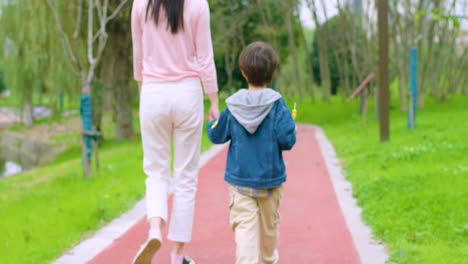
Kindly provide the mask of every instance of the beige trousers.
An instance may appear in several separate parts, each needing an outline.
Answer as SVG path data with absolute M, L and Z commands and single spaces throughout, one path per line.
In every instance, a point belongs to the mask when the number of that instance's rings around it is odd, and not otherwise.
M 276 188 L 270 196 L 265 198 L 255 198 L 243 195 L 239 193 L 232 187 L 230 187 L 230 223 L 232 228 L 235 233 L 236 249 L 236 264 L 258 264 L 259 262 L 267 264 L 276 264 L 279 258 L 277 250 L 278 238 L 279 233 L 278 229 L 280 217 L 278 210 L 282 195 L 282 187 Z
M 202 88 L 199 80 L 185 80 L 177 82 L 147 84 L 142 87 L 140 102 L 140 122 L 144 155 L 143 167 L 147 176 L 146 183 L 146 194 L 147 218 L 160 217 L 167 223 L 168 217 L 168 195 L 172 189 L 174 193 L 172 215 L 169 227 L 168 240 L 188 243 L 191 239 L 199 162 L 201 137 L 203 122 L 203 99 Z M 173 173 L 171 171 L 171 140 L 174 148 Z

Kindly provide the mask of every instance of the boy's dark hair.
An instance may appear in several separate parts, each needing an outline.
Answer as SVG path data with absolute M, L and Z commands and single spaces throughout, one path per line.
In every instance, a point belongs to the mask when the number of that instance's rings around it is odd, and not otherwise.
M 254 42 L 244 48 L 239 57 L 239 66 L 241 70 L 244 74 L 248 82 L 253 85 L 258 86 L 265 86 L 271 83 L 278 64 L 279 60 L 278 56 L 274 50 L 269 44 L 262 42 Z

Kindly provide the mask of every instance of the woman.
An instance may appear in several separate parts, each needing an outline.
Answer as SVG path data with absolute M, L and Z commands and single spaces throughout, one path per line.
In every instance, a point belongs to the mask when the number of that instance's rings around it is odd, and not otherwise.
M 211 40 L 209 8 L 206 0 L 134 0 L 132 15 L 132 33 L 134 53 L 134 73 L 140 89 L 140 120 L 144 158 L 143 167 L 147 175 L 146 188 L 147 217 L 150 225 L 149 238 L 135 257 L 134 262 L 138 264 L 150 263 L 154 255 L 160 247 L 162 242 L 161 230 L 167 222 L 168 212 L 167 200 L 170 188 L 174 190 L 174 195 L 171 221 L 169 225 L 168 239 L 174 242 L 171 258 L 171 264 L 195 263 L 183 254 L 184 244 L 191 240 L 195 196 L 197 185 L 197 179 L 202 128 L 203 124 L 203 90 L 208 94 L 211 104 L 209 112 L 210 119 L 219 117 L 216 73 Z M 174 147 L 173 174 L 171 178 L 170 159 L 171 138 Z

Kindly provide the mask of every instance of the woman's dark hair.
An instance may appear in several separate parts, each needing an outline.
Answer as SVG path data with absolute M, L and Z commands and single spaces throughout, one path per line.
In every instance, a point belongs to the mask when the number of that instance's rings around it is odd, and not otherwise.
M 156 25 L 158 25 L 160 14 L 161 6 L 163 7 L 167 15 L 168 22 L 167 26 L 173 34 L 177 33 L 180 29 L 184 30 L 184 0 L 149 0 L 147 7 L 145 20 L 147 20 L 149 11 L 151 11 L 151 15 L 153 18 Z
M 279 62 L 278 56 L 273 48 L 269 44 L 262 42 L 254 42 L 246 47 L 241 53 L 239 57 L 239 66 L 241 70 L 244 74 L 248 82 L 256 86 L 260 86 L 269 85 L 272 81 L 275 72 Z

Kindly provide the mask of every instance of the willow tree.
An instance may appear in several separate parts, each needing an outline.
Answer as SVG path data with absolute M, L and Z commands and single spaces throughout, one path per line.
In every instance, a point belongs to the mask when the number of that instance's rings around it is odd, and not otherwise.
M 52 12 L 57 30 L 62 40 L 63 51 L 67 55 L 70 70 L 81 81 L 81 93 L 85 97 L 90 99 L 92 83 L 95 78 L 97 68 L 104 52 L 107 43 L 108 37 L 107 27 L 110 21 L 116 17 L 129 0 L 118 0 L 118 4 L 112 9 L 108 0 L 82 0 L 70 1 L 47 0 L 48 5 Z M 82 144 L 83 152 L 83 163 L 85 176 L 91 176 L 91 158 L 88 143 Z M 69 25 L 70 17 L 61 16 L 60 10 L 64 10 L 67 4 L 73 4 L 76 11 L 75 25 L 71 32 Z M 83 43 L 79 37 L 84 31 L 86 39 Z M 81 54 L 84 49 L 86 54 Z
M 2 27 L 0 34 L 0 44 L 2 48 L 0 54 L 0 63 L 4 72 L 6 85 L 11 89 L 13 98 L 19 98 L 23 121 L 26 125 L 30 125 L 34 122 L 33 113 L 33 99 L 36 86 L 37 87 L 52 94 L 56 92 L 57 88 L 66 82 L 60 70 L 62 67 L 63 57 L 54 53 L 54 43 L 59 39 L 47 29 L 53 21 L 50 16 L 48 8 L 38 1 L 30 1 L 22 0 L 20 1 L 10 1 L 3 5 L 0 20 Z

